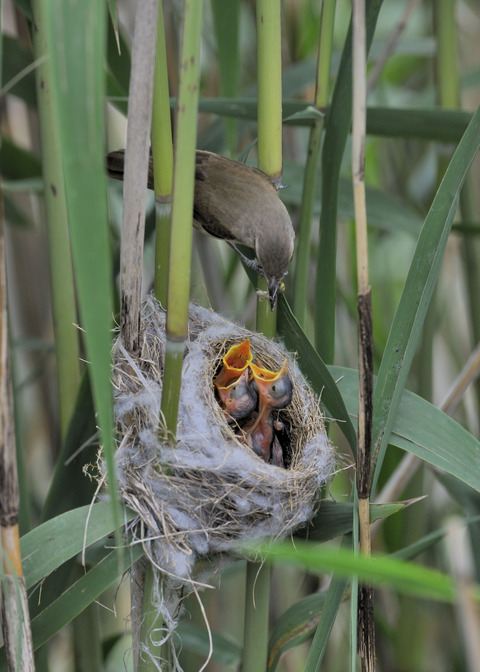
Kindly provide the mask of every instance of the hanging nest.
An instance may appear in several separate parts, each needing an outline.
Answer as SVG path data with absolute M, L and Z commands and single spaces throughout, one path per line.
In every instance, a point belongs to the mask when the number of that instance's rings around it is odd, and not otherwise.
M 158 567 L 172 577 L 189 582 L 196 557 L 235 551 L 238 543 L 254 539 L 283 537 L 310 520 L 318 505 L 319 489 L 331 475 L 335 464 L 334 451 L 326 435 L 323 418 L 316 398 L 292 358 L 281 345 L 255 333 L 248 332 L 208 310 L 191 305 L 189 335 L 184 358 L 176 443 L 172 446 L 162 439 L 160 408 L 165 347 L 165 313 L 152 295 L 144 303 L 141 318 L 139 357 L 129 356 L 118 337 L 114 346 L 114 369 L 115 411 L 120 440 L 116 456 L 121 499 L 138 514 L 143 536 L 151 540 L 152 559 Z M 253 451 L 235 425 L 229 424 L 216 396 L 213 381 L 230 346 L 250 338 L 251 350 L 258 365 L 274 371 L 281 369 L 286 357 L 293 386 L 291 404 L 275 413 L 288 431 L 289 445 L 284 448 L 285 469 L 265 463 Z

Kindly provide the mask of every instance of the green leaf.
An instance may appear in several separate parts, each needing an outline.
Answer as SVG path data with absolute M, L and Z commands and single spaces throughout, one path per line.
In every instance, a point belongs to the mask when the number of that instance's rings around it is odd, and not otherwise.
M 458 143 L 461 139 L 472 119 L 472 113 L 466 111 L 436 108 L 424 109 L 407 108 L 399 109 L 376 107 L 369 107 L 367 113 L 367 134 L 389 137 L 396 137 L 401 139 L 414 138 L 425 140 L 436 140 L 442 142 Z
M 304 672 L 318 672 L 319 667 L 325 653 L 327 642 L 336 619 L 339 607 L 344 598 L 349 581 L 349 579 L 340 575 L 334 574 L 329 587 L 326 593 L 322 617 L 316 629 L 315 633 L 306 663 Z M 350 548 L 351 542 L 351 536 L 344 536 L 342 542 L 342 549 L 346 549 Z
M 304 333 L 292 312 L 285 298 L 282 294 L 278 302 L 278 330 L 288 349 L 292 352 L 296 352 L 300 368 L 317 393 L 321 396 L 322 403 L 326 406 L 332 418 L 336 420 L 349 443 L 353 452 L 356 452 L 356 434 L 343 400 L 334 379 L 326 366 L 313 347 Z
M 34 651 L 43 645 L 61 629 L 69 623 L 108 588 L 119 580 L 118 565 L 118 559 L 116 551 L 112 551 L 81 578 L 77 581 L 43 611 L 33 619 L 31 623 Z M 142 556 L 143 550 L 139 544 L 130 548 L 130 553 L 126 554 L 124 570 L 128 568 Z
M 110 20 L 108 24 L 107 49 L 107 57 L 108 71 L 111 77 L 111 85 L 115 87 L 116 94 L 125 97 L 125 103 L 128 97 L 131 66 L 131 60 L 128 46 L 120 31 L 116 33 L 116 29 Z M 117 35 L 119 40 L 120 52 L 117 43 Z
M 113 428 L 113 403 L 110 376 L 110 356 L 113 309 L 113 293 L 104 152 L 105 131 L 103 118 L 105 101 L 104 62 L 106 47 L 106 5 L 95 0 L 85 0 L 79 3 L 66 3 L 61 0 L 53 0 L 47 4 L 47 20 L 50 43 L 53 47 L 53 55 L 56 110 L 58 118 L 73 257 L 81 319 L 84 332 L 94 401 L 102 436 L 103 449 L 110 485 L 115 483 Z M 119 508 L 114 487 L 111 487 L 112 497 L 111 504 L 118 512 Z
M 36 93 L 33 60 L 31 51 L 25 48 L 19 40 L 12 37 L 4 33 L 3 38 L 2 88 L 2 93 L 5 88 L 8 93 L 17 96 L 21 99 L 33 110 L 36 106 Z
M 209 654 L 210 645 L 206 629 L 182 621 L 177 628 L 177 633 L 180 637 L 182 648 L 206 658 Z M 241 659 L 242 651 L 242 647 L 232 639 L 214 632 L 212 632 L 212 641 L 213 645 L 212 660 L 221 665 L 238 665 Z
M 270 545 L 256 546 L 252 553 L 260 551 L 267 561 L 291 564 L 317 573 L 334 572 L 338 576 L 349 578 L 356 575 L 360 581 L 374 585 L 385 585 L 401 593 L 416 597 L 454 603 L 456 596 L 455 583 L 452 577 L 432 569 L 390 557 L 368 556 L 354 553 L 342 548 L 336 549 L 326 546 L 297 541 L 294 545 L 287 542 Z M 480 596 L 479 587 L 474 587 L 471 594 L 478 600 Z
M 480 492 L 480 442 L 457 422 L 428 402 L 410 391 L 404 390 L 402 395 L 390 438 L 390 443 L 417 456 L 422 460 L 454 476 Z M 331 373 L 339 381 L 338 386 L 350 415 L 356 418 L 358 406 L 358 371 L 341 367 L 329 367 Z
M 309 541 L 323 542 L 348 533 L 352 532 L 353 518 L 353 504 L 350 502 L 336 502 L 329 500 L 322 500 L 318 511 L 308 528 L 303 528 L 297 536 L 305 536 Z M 370 504 L 370 520 L 372 523 L 376 520 L 383 519 L 396 513 L 402 510 L 412 503 L 408 501 L 406 502 L 398 502 L 383 504 Z
M 344 48 L 330 107 L 327 115 L 322 153 L 322 209 L 320 219 L 320 230 L 321 244 L 318 251 L 316 280 L 315 285 L 316 300 L 315 307 L 315 338 L 316 350 L 326 363 L 332 363 L 334 354 L 336 285 L 336 254 L 339 177 L 347 138 L 350 131 L 352 111 L 352 39 L 350 26 Z M 367 55 L 371 44 L 382 0 L 370 0 L 366 5 L 366 47 Z
M 267 672 L 274 672 L 276 669 L 281 656 L 284 652 L 302 643 L 311 637 L 320 620 L 325 601 L 325 593 L 320 592 L 308 596 L 301 599 L 284 612 L 280 618 L 276 623 L 269 640 L 268 663 Z
M 312 635 L 320 620 L 325 603 L 326 595 L 323 591 L 301 599 L 284 612 L 276 623 L 270 639 L 269 646 L 268 668 L 269 672 L 274 671 L 283 652 L 300 644 L 308 639 Z M 396 552 L 390 556 L 406 560 L 415 557 L 436 543 L 446 534 L 446 530 L 441 529 L 427 535 L 413 544 Z M 352 525 L 353 505 L 349 503 L 342 503 L 340 515 L 349 516 L 350 532 Z M 398 507 L 403 508 L 409 502 L 390 505 L 382 505 L 378 506 L 378 513 L 389 515 L 386 511 L 391 506 L 398 510 Z M 371 522 L 375 520 L 377 505 L 371 505 Z M 337 503 L 325 502 L 321 505 L 328 504 L 337 507 Z M 309 538 L 314 538 L 310 533 Z
M 420 235 L 402 295 L 388 338 L 381 364 L 378 373 L 374 394 L 374 412 L 373 443 L 380 442 L 380 446 L 371 489 L 375 489 L 401 397 L 420 336 L 424 320 L 439 273 L 447 240 L 458 203 L 459 193 L 469 168 L 480 146 L 480 109 L 478 109 L 468 127 L 446 171 L 426 219 Z
M 27 587 L 30 588 L 85 548 L 97 541 L 112 533 L 116 528 L 109 502 L 103 502 L 88 506 L 84 506 L 58 516 L 44 523 L 22 537 L 21 542 L 22 565 Z M 134 518 L 135 514 L 131 511 L 126 513 L 125 522 Z
M 32 153 L 11 142 L 8 138 L 2 138 L 0 153 L 0 166 L 3 178 L 11 180 L 22 180 L 30 178 L 40 178 L 42 174 L 41 164 L 37 157 Z
M 95 465 L 98 451 L 98 438 L 95 420 L 95 415 L 88 376 L 84 375 L 81 382 L 75 406 L 66 437 L 63 441 L 45 503 L 42 512 L 43 521 L 92 501 L 97 484 L 82 471 L 87 464 Z

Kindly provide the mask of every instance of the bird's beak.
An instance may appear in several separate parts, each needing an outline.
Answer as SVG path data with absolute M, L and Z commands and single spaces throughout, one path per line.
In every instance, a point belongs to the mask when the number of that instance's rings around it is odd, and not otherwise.
M 285 359 L 284 363 L 279 371 L 272 371 L 257 365 L 252 362 L 251 361 L 249 365 L 253 376 L 258 386 L 266 388 L 271 386 L 271 384 L 279 380 L 283 375 L 287 373 L 288 367 L 287 360 Z
M 259 401 L 259 412 L 256 425 L 263 416 L 265 412 L 272 408 L 283 408 L 291 402 L 292 388 L 292 384 L 288 372 L 287 360 L 285 360 L 280 371 L 271 371 L 265 368 L 259 367 L 251 362 L 249 366 L 258 389 Z M 272 391 L 280 382 L 282 386 L 282 394 L 280 398 L 275 397 Z
M 242 343 L 232 346 L 228 351 L 223 359 L 223 366 L 218 376 L 215 378 L 214 383 L 217 388 L 228 386 L 232 381 L 237 380 L 249 365 L 252 359 L 249 338 L 242 342 Z
M 275 279 L 268 280 L 268 287 L 269 299 L 272 312 L 275 308 L 278 294 L 283 292 L 285 289 L 285 285 L 283 281 L 279 281 Z

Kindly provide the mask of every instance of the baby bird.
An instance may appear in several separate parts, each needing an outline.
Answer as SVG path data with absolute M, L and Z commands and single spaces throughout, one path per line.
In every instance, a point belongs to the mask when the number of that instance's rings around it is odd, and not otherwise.
M 249 365 L 259 396 L 259 409 L 257 418 L 246 425 L 244 429 L 248 442 L 256 454 L 266 462 L 270 462 L 276 466 L 284 467 L 282 447 L 275 434 L 273 420 L 271 416 L 271 410 L 284 408 L 290 403 L 292 396 L 292 382 L 287 370 L 287 362 L 286 359 L 280 371 L 274 372 L 251 363 Z
M 223 367 L 219 374 L 214 381 L 220 401 L 229 422 L 241 420 L 247 417 L 255 409 L 257 402 L 257 392 L 250 384 L 250 379 L 249 365 L 252 359 L 249 338 L 242 343 L 232 346 L 223 359 Z
M 219 397 L 229 422 L 243 420 L 253 411 L 257 404 L 257 395 L 254 388 L 249 383 L 249 372 L 247 368 L 239 377 L 235 379 L 227 386 L 222 386 L 216 385 Z

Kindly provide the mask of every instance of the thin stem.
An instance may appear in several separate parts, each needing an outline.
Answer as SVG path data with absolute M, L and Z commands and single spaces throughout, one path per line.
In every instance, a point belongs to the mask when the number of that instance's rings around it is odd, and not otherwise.
M 239 54 L 238 50 L 239 32 L 240 0 L 230 0 L 226 3 L 222 0 L 211 0 L 218 51 L 218 62 L 220 78 L 220 89 L 222 97 L 233 99 L 237 97 L 238 91 L 239 69 Z M 226 142 L 230 155 L 233 157 L 235 149 L 237 120 L 233 118 L 225 118 Z
M 282 108 L 281 55 L 281 20 L 280 3 L 269 0 L 257 0 L 257 60 L 258 96 L 258 164 L 260 169 L 279 183 L 282 171 Z
M 140 653 L 138 657 L 136 672 L 152 672 L 158 669 L 154 662 L 161 657 L 161 647 L 157 647 L 153 642 L 152 634 L 154 630 L 158 632 L 162 625 L 161 616 L 152 601 L 152 597 L 155 593 L 155 583 L 156 577 L 153 571 L 152 564 L 147 561 L 145 565 L 143 579 L 143 593 L 142 616 L 140 627 L 140 641 L 148 647 L 148 655 Z
M 258 167 L 271 177 L 276 184 L 280 184 L 282 171 L 282 96 L 281 73 L 281 23 L 280 4 L 266 0 L 257 0 L 257 66 L 258 90 Z M 276 329 L 276 311 L 270 311 L 267 301 L 258 301 L 257 306 L 257 329 L 261 331 L 267 336 L 274 336 Z M 257 284 L 259 291 L 266 292 L 268 288 L 266 281 L 260 277 Z
M 158 10 L 158 0 L 145 0 L 137 6 L 132 54 L 126 150 L 125 155 L 124 198 L 122 222 L 121 275 L 121 317 L 122 337 L 126 348 L 130 353 L 138 350 L 143 259 L 143 245 L 145 222 L 145 204 L 146 196 L 145 187 L 147 183 L 150 130 L 152 110 L 152 86 L 154 74 L 155 52 L 155 44 Z
M 367 226 L 364 172 L 365 164 L 366 110 L 366 51 L 365 0 L 353 0 L 353 113 L 352 136 L 352 166 L 355 218 L 358 292 L 359 370 L 359 405 L 358 428 L 357 474 L 359 537 L 361 553 L 371 555 L 370 518 L 369 512 L 370 502 L 372 421 L 373 395 L 373 335 L 371 305 L 371 294 L 368 275 L 368 259 Z M 373 591 L 370 586 L 362 584 L 358 589 L 358 649 L 362 662 L 362 671 L 373 672 L 375 668 L 375 634 L 373 618 Z
M 11 379 L 9 337 L 8 330 L 6 258 L 2 197 L 0 192 L 0 562 L 0 569 L 2 576 L 0 587 L 0 596 L 3 638 L 5 643 L 5 656 L 8 669 L 14 672 L 22 670 L 33 672 L 35 668 L 25 579 L 22 568 L 19 529 L 18 525 L 19 503 L 13 398 Z
M 176 429 L 184 344 L 188 329 L 188 309 L 190 289 L 190 272 L 192 241 L 192 218 L 194 191 L 195 154 L 200 68 L 200 53 L 202 4 L 201 0 L 185 1 L 178 104 L 177 111 L 176 150 L 174 172 L 174 191 L 173 195 L 170 252 L 168 280 L 165 371 L 161 408 L 169 432 L 175 433 Z
M 322 133 L 324 124 L 323 119 L 317 119 L 312 122 L 310 131 L 307 154 L 307 160 L 304 175 L 299 230 L 297 238 L 297 253 L 295 273 L 295 285 L 294 304 L 295 314 L 300 324 L 304 329 L 307 308 L 312 220 L 315 196 L 315 184 Z M 332 44 L 336 0 L 325 0 L 322 5 L 319 45 L 317 63 L 317 72 L 314 105 L 319 110 L 326 107 L 328 100 Z
M 269 600 L 271 569 L 270 565 L 248 562 L 246 576 L 246 589 L 244 643 L 242 668 L 251 672 L 265 672 L 267 660 L 268 629 L 269 617 Z
M 367 94 L 371 92 L 374 89 L 383 68 L 389 57 L 392 53 L 407 24 L 410 17 L 420 0 L 409 0 L 404 12 L 400 20 L 390 34 L 389 37 L 370 72 L 367 83 Z
M 167 300 L 168 259 L 170 232 L 171 201 L 173 174 L 173 148 L 170 109 L 168 74 L 164 21 L 162 7 L 159 7 L 157 27 L 157 43 L 154 80 L 152 124 L 152 157 L 154 169 L 154 186 L 156 206 L 155 285 L 155 296 L 165 307 Z
M 270 176 L 279 185 L 282 171 L 282 97 L 281 74 L 281 24 L 280 3 L 267 0 L 257 0 L 257 44 L 258 94 L 258 164 L 260 169 Z M 243 669 L 252 672 L 263 672 L 266 668 L 268 641 L 268 624 L 271 570 L 270 565 L 248 562 L 245 602 L 245 621 L 243 659 Z M 267 301 L 258 299 L 257 304 L 257 330 L 272 338 L 276 332 L 276 311 L 271 311 Z M 258 288 L 265 291 L 267 286 L 263 278 L 259 278 Z

